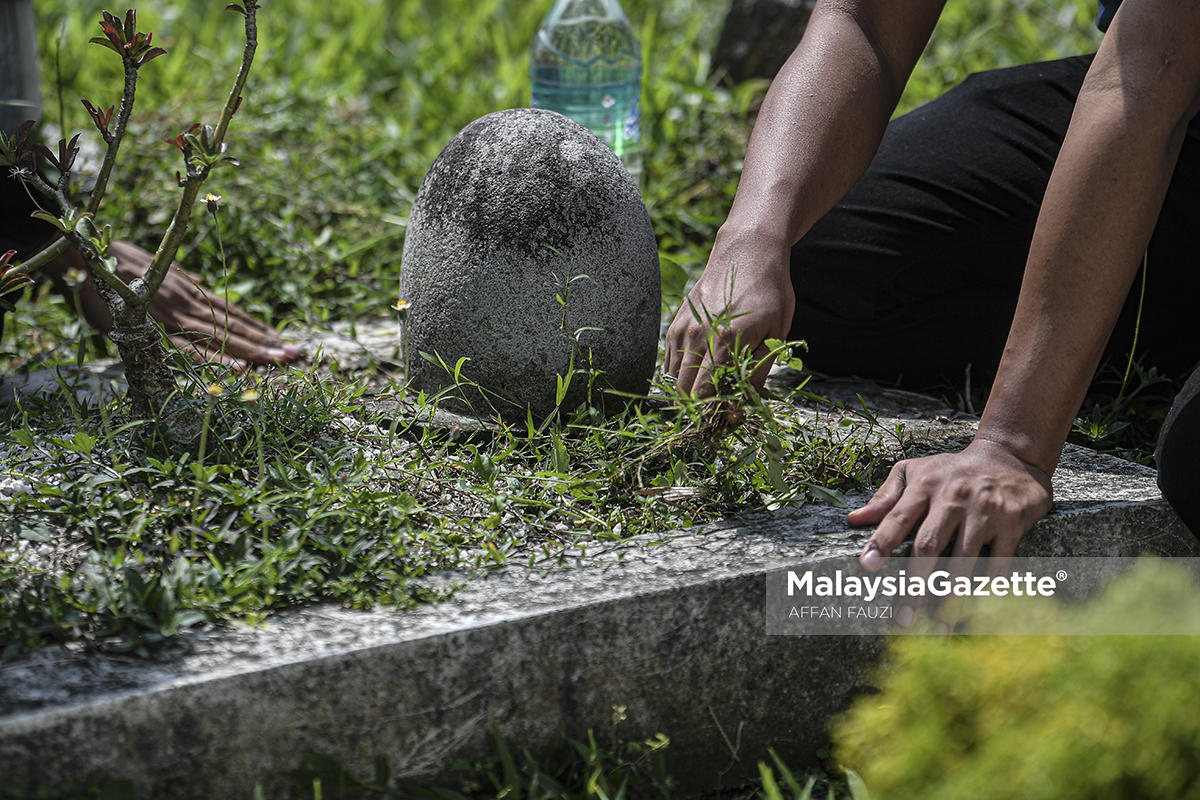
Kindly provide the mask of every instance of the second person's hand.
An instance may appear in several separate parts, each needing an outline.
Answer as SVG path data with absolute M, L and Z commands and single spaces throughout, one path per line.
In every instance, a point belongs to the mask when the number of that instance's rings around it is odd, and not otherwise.
M 283 341 L 274 328 L 252 317 L 236 305 L 229 303 L 203 286 L 198 278 L 173 263 L 148 308 L 149 315 L 163 326 L 173 344 L 199 361 L 213 361 L 244 370 L 249 364 L 274 364 L 292 362 L 300 356 L 300 350 L 295 344 Z M 127 282 L 144 274 L 150 266 L 152 258 L 150 253 L 129 243 L 117 241 L 110 245 L 110 254 L 117 259 L 116 274 Z M 82 312 L 92 326 L 103 332 L 112 330 L 111 315 L 88 278 L 79 297 Z M 83 259 L 73 250 L 68 250 L 61 258 L 58 273 L 71 266 L 83 271 Z
M 992 558 L 1008 559 L 1014 555 L 1020 539 L 1052 506 L 1050 474 L 1023 460 L 1005 445 L 977 437 L 965 450 L 899 462 L 867 505 L 848 514 L 850 526 L 879 525 L 860 555 L 860 564 L 869 571 L 876 571 L 910 533 L 916 534 L 911 554 L 916 558 L 914 576 L 927 580 L 936 559 L 955 536 L 952 557 L 965 559 L 950 580 L 968 572 L 984 545 L 989 545 Z M 898 606 L 894 615 L 900 626 L 907 626 L 920 608 L 920 596 Z
M 712 254 L 702 276 L 689 293 L 667 332 L 663 371 L 677 378 L 680 391 L 706 397 L 716 392 L 711 376 L 713 366 L 733 362 L 737 348 L 751 351 L 755 359 L 763 360 L 769 351 L 764 342 L 768 338 L 786 339 L 791 328 L 795 302 L 790 276 L 790 247 L 751 233 L 732 233 L 723 227 L 717 236 Z M 752 377 L 753 386 L 761 389 L 772 363 L 764 360 Z

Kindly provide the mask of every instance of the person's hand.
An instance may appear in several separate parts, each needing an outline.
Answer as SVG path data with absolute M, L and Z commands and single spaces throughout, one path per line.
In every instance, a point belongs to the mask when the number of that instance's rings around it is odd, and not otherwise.
M 912 550 L 916 576 L 926 581 L 937 558 L 954 535 L 958 534 L 951 556 L 964 559 L 949 579 L 968 574 L 985 543 L 990 546 L 990 557 L 1006 560 L 1012 557 L 1021 538 L 1052 508 L 1051 475 L 1019 458 L 1005 445 L 977 437 L 963 452 L 900 461 L 867 505 L 848 514 L 850 526 L 879 525 L 860 555 L 860 562 L 867 571 L 876 571 L 910 532 L 916 534 Z M 896 608 L 895 619 L 902 626 L 909 625 L 920 607 L 920 597 L 907 598 Z
M 203 287 L 196 276 L 186 272 L 173 263 L 148 308 L 151 317 L 164 326 L 172 343 L 181 350 L 193 353 L 198 360 L 214 361 L 239 369 L 249 364 L 269 364 L 289 362 L 299 357 L 300 351 L 296 345 L 283 341 L 275 330 Z M 108 254 L 117 259 L 116 274 L 127 282 L 144 274 L 150 267 L 152 255 L 140 248 L 124 242 L 112 242 Z M 81 310 L 88 322 L 103 333 L 112 329 L 112 320 L 107 308 L 97 294 L 90 278 L 80 291 Z M 73 249 L 67 253 L 79 262 L 78 268 L 83 269 L 82 260 Z
M 664 363 L 664 371 L 677 379 L 679 390 L 704 397 L 715 393 L 710 371 L 714 365 L 732 362 L 735 346 L 751 351 L 755 359 L 764 359 L 768 351 L 763 341 L 769 338 L 787 339 L 796 305 L 790 277 L 790 247 L 765 240 L 752 234 L 727 234 L 723 228 L 718 234 L 712 254 L 702 276 L 692 289 L 668 330 Z M 772 363 L 765 360 L 752 377 L 753 386 L 761 389 Z M 717 331 L 710 330 L 710 321 L 717 323 Z

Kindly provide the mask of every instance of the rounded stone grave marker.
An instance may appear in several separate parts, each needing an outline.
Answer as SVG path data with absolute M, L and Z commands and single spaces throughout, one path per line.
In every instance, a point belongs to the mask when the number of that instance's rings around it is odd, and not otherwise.
M 639 191 L 617 156 L 586 128 L 557 113 L 531 108 L 492 113 L 469 124 L 441 152 L 423 181 L 410 214 L 402 257 L 401 298 L 408 303 L 404 343 L 411 385 L 430 394 L 449 389 L 442 402 L 451 409 L 523 419 L 528 407 L 539 420 L 555 410 L 560 380 L 572 379 L 561 407 L 569 411 L 587 398 L 588 375 L 577 372 L 590 366 L 601 373 L 594 388 L 645 393 L 655 365 L 660 324 L 660 276 L 656 239 Z M 463 358 L 458 385 L 452 372 Z

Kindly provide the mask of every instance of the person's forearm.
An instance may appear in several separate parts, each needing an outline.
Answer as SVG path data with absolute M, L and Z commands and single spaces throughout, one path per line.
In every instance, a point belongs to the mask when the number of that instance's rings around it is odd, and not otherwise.
M 1051 473 L 1131 285 L 1154 228 L 1191 115 L 1195 113 L 1200 79 L 1196 56 L 1174 57 L 1194 42 L 1134 43 L 1138 26 L 1129 23 L 1119 32 L 1111 30 L 1082 88 L 1070 126 L 1047 189 L 1032 245 L 1015 318 L 993 389 L 980 425 L 979 437 L 1005 445 L 1025 461 Z
M 925 0 L 817 4 L 802 42 L 774 81 L 764 101 L 748 147 L 740 184 L 726 227 L 739 230 L 753 229 L 758 235 L 772 237 L 787 247 L 794 243 L 847 192 L 869 165 L 910 73 L 940 12 L 942 2 Z

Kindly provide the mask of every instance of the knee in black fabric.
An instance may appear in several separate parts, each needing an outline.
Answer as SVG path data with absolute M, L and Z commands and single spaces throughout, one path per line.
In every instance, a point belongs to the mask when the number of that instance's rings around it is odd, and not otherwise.
M 1173 404 L 1160 434 L 1155 456 L 1158 473 L 1158 484 L 1165 497 L 1193 534 L 1200 536 L 1200 368 L 1187 382 Z

